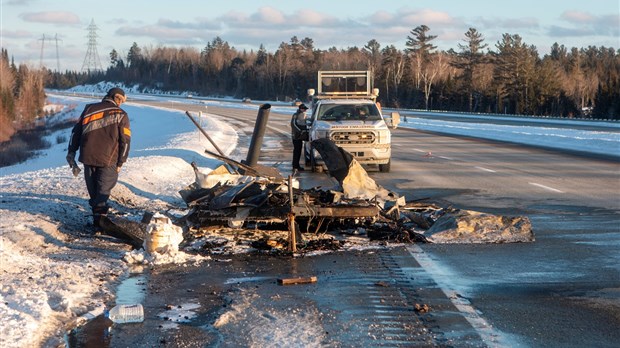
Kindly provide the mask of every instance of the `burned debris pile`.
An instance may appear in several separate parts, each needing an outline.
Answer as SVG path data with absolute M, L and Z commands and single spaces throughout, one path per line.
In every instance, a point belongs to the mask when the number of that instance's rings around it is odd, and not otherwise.
M 184 228 L 182 248 L 205 253 L 225 253 L 231 250 L 231 243 L 242 244 L 256 250 L 283 251 L 341 250 L 347 242 L 354 238 L 399 243 L 498 243 L 535 241 L 528 217 L 507 217 L 437 206 L 420 202 L 406 202 L 405 198 L 378 185 L 353 156 L 328 139 L 318 139 L 311 142 L 311 147 L 318 152 L 326 165 L 331 187 L 301 188 L 299 177 L 294 174 L 284 178 L 276 168 L 263 166 L 257 163 L 261 139 L 252 139 L 247 160 L 240 162 L 226 157 L 187 111 L 188 116 L 213 144 L 218 153 L 204 151 L 225 163 L 205 174 L 192 162 L 196 181 L 179 192 L 189 209 L 183 217 L 174 219 L 174 223 Z M 116 235 L 127 234 L 127 241 L 136 247 L 150 234 L 144 232 L 145 221 L 131 225 L 127 231 L 116 221 L 109 230 Z M 263 128 L 269 113 L 269 104 L 260 107 L 257 128 Z M 263 133 L 255 128 L 255 135 Z
M 297 178 L 284 178 L 272 167 L 268 175 L 260 175 L 264 170 L 252 171 L 259 176 L 244 175 L 243 168 L 236 167 L 234 161 L 218 156 L 227 163 L 204 175 L 193 163 L 197 181 L 180 192 L 190 209 L 184 220 L 192 237 L 204 236 L 204 230 L 221 228 L 271 231 L 249 242 L 254 249 L 265 250 L 337 250 L 343 247 L 343 242 L 334 238 L 334 234 L 363 236 L 368 239 L 400 243 L 430 242 L 435 243 L 481 243 L 522 242 L 533 241 L 531 226 L 527 217 L 508 218 L 438 206 L 419 202 L 406 202 L 404 198 L 376 184 L 357 161 L 345 152 L 323 139 L 317 146 L 323 158 L 331 158 L 327 163 L 328 171 L 335 182 L 332 188 L 313 187 L 308 189 L 301 189 Z M 277 230 L 286 231 L 288 235 L 276 234 Z M 208 249 L 210 244 L 203 244 L 202 249 Z M 329 164 L 337 166 L 333 171 Z
M 237 229 L 282 230 L 295 234 L 300 247 L 314 246 L 327 249 L 333 249 L 337 244 L 331 242 L 303 241 L 302 234 L 320 234 L 335 230 L 345 231 L 349 229 L 371 229 L 375 226 L 385 225 L 389 219 L 376 199 L 363 199 L 347 197 L 340 190 L 319 188 L 300 189 L 298 179 L 288 179 L 249 176 L 231 173 L 225 166 L 221 166 L 207 175 L 202 175 L 195 166 L 196 178 L 201 178 L 180 193 L 190 209 L 184 220 L 190 231 L 201 236 L 201 230 L 222 227 Z M 251 242 L 258 249 L 267 249 L 279 246 L 290 247 L 288 238 L 279 243 L 274 235 L 274 239 L 266 238 Z

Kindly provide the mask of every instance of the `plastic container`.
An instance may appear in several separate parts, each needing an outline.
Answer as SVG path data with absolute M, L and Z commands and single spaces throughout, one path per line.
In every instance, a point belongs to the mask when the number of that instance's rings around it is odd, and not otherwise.
M 156 213 L 152 218 L 147 228 L 143 245 L 144 249 L 150 254 L 157 253 L 161 254 L 168 253 L 176 253 L 178 250 L 178 246 L 183 240 L 182 230 L 180 227 L 173 225 L 170 219 L 162 214 Z
M 115 323 L 136 323 L 144 321 L 144 312 L 142 304 L 133 304 L 129 305 L 125 304 L 123 305 L 118 305 L 109 310 L 106 314 L 107 317 Z
M 146 234 L 145 245 L 146 250 L 149 254 L 153 254 L 154 252 L 163 253 L 166 249 L 172 243 L 170 234 L 167 230 L 161 229 L 153 229 L 151 232 Z

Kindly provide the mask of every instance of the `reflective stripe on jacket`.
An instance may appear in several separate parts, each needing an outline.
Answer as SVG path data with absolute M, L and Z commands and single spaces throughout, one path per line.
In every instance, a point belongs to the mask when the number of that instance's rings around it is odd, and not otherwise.
M 75 153 L 79 148 L 80 152 L 78 160 L 86 165 L 98 167 L 109 167 L 113 166 L 120 167 L 127 159 L 129 152 L 131 137 L 131 133 L 129 119 L 127 113 L 116 105 L 112 99 L 105 99 L 100 102 L 86 105 L 78 121 L 72 131 L 71 137 L 68 150 Z

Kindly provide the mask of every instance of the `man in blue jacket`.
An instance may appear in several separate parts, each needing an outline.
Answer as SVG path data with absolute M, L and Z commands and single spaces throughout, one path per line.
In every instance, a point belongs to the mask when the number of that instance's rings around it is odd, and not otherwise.
M 118 174 L 128 157 L 131 137 L 129 118 L 126 112 L 119 107 L 127 100 L 124 91 L 119 88 L 111 88 L 100 102 L 86 105 L 78 121 L 73 128 L 68 148 L 67 160 L 72 168 L 75 176 L 80 172 L 75 160 L 76 151 L 80 150 L 78 161 L 84 164 L 84 176 L 88 192 L 90 197 L 89 204 L 92 210 L 95 232 L 100 229 L 99 223 L 102 216 L 107 214 L 109 208 L 107 204 L 110 194 L 118 179 Z

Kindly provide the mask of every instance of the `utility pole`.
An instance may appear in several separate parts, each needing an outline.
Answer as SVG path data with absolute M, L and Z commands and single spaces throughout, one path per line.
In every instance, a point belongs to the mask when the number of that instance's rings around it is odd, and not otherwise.
M 95 24 L 93 18 L 90 24 L 87 28 L 88 32 L 87 39 L 88 37 L 88 46 L 86 54 L 81 71 L 89 73 L 92 71 L 101 71 L 103 70 L 97 50 L 97 32 L 98 28 Z
M 41 39 L 38 40 L 41 41 L 40 66 L 41 68 L 43 67 L 43 63 L 44 51 L 45 41 L 55 41 L 56 55 L 57 67 L 57 71 L 60 72 L 59 56 L 58 41 L 63 41 L 59 39 L 57 33 L 54 38 L 47 37 L 43 34 Z

